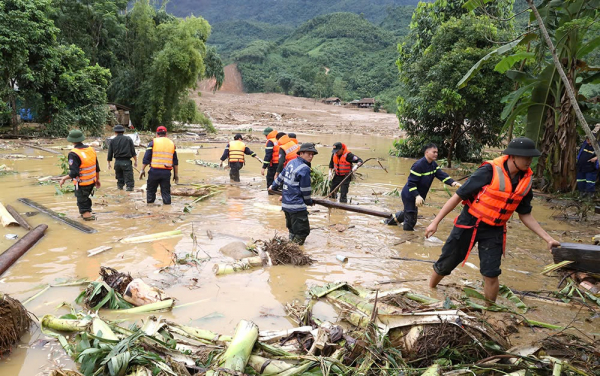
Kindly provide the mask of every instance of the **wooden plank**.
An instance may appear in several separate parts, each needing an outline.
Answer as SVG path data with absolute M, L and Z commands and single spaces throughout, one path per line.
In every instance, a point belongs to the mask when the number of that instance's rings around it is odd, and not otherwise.
M 89 234 L 97 232 L 95 229 L 78 222 L 72 219 L 65 217 L 61 216 L 57 213 L 50 209 L 38 203 L 26 198 L 19 198 L 18 201 L 36 209 L 41 212 L 50 216 L 55 219 L 81 231 Z
M 595 206 L 595 212 L 596 214 L 600 214 L 600 206 Z
M 95 248 L 94 248 L 87 251 L 89 257 L 99 254 L 108 250 L 112 249 L 114 247 L 108 246 L 100 246 Z
M 568 267 L 577 270 L 595 273 L 600 273 L 600 246 L 586 244 L 572 243 L 561 243 L 560 248 L 553 248 L 552 253 L 554 258 L 554 262 L 557 263 L 566 260 L 575 261 Z
M 31 231 L 31 227 L 25 219 L 10 205 L 6 205 L 6 209 L 20 225 L 22 227 L 29 231 L 30 229 Z

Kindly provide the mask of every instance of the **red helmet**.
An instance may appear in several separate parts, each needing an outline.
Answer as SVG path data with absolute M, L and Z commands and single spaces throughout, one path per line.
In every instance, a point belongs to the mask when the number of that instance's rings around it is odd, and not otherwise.
M 163 126 L 159 126 L 156 131 L 156 133 L 167 133 L 167 128 Z

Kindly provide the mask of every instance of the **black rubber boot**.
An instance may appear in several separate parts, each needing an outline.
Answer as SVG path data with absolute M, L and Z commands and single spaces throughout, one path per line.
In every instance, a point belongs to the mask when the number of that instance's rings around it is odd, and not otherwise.
M 413 231 L 417 221 L 417 213 L 415 212 L 406 212 L 404 215 L 403 230 L 406 231 Z
M 399 225 L 404 222 L 404 220 L 405 216 L 404 211 L 399 211 L 394 214 L 385 220 L 385 224 L 390 225 Z

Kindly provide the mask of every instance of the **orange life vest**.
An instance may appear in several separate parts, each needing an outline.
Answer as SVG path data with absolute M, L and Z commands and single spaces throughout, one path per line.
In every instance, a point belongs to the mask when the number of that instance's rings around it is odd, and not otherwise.
M 71 151 L 78 155 L 81 161 L 81 164 L 79 170 L 79 177 L 76 179 L 72 179 L 75 184 L 77 181 L 80 186 L 86 186 L 94 184 L 97 176 L 96 171 L 97 168 L 96 163 L 97 157 L 94 149 L 89 146 L 85 148 L 73 148 Z
M 468 212 L 478 219 L 474 226 L 457 225 L 455 220 L 455 227 L 473 229 L 473 232 L 470 244 L 463 265 L 467 260 L 474 244 L 478 226 L 481 221 L 492 226 L 504 226 L 503 245 L 503 254 L 505 250 L 506 236 L 506 224 L 524 197 L 528 194 L 531 189 L 533 172 L 530 168 L 520 180 L 517 186 L 513 191 L 510 175 L 504 168 L 504 163 L 508 160 L 509 156 L 505 155 L 497 158 L 491 161 L 484 162 L 481 166 L 487 164 L 491 164 L 493 168 L 493 176 L 490 184 L 484 186 L 478 195 L 472 200 L 466 200 L 462 202 L 469 207 Z
M 343 155 L 340 158 L 337 153 L 333 155 L 334 168 L 336 175 L 341 175 L 341 176 L 349 174 L 351 171 L 352 166 L 350 162 L 347 161 L 346 156 L 350 153 L 347 149 L 345 144 L 342 144 Z
M 245 156 L 244 152 L 246 148 L 246 146 L 243 141 L 235 140 L 229 143 L 229 162 L 242 162 L 242 164 L 245 160 Z
M 274 130 L 267 135 L 267 141 L 264 148 L 268 148 L 268 142 L 271 141 L 273 145 L 272 150 L 272 157 L 270 162 L 270 166 L 272 166 L 278 164 L 279 158 L 279 151 L 280 145 L 278 144 L 278 140 L 276 139 L 277 131 Z
M 173 142 L 169 139 L 165 137 L 159 137 L 153 139 L 152 158 L 150 166 L 156 169 L 166 169 L 171 170 L 173 167 L 173 157 L 175 150 L 175 146 Z
M 296 158 L 297 157 L 297 153 L 300 147 L 300 146 L 291 139 L 288 138 L 289 141 L 280 147 L 280 148 L 284 150 L 286 154 L 284 165 L 284 167 L 292 160 Z

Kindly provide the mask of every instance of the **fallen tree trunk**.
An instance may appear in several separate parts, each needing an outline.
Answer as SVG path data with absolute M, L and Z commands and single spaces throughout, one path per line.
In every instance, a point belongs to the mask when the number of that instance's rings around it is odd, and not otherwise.
M 66 217 L 62 217 L 57 213 L 50 209 L 36 202 L 26 198 L 19 198 L 18 201 L 36 209 L 41 212 L 48 215 L 53 218 L 68 225 L 81 231 L 89 234 L 97 232 L 96 230 L 90 227 Z
M 44 151 L 50 153 L 54 154 L 58 154 L 62 155 L 62 153 L 56 150 L 46 148 L 35 145 L 28 144 L 24 143 L 20 143 L 22 146 L 36 149 Z
M 561 246 L 552 248 L 552 252 L 555 264 L 566 260 L 571 261 L 575 261 L 568 267 L 573 269 L 595 273 L 600 273 L 600 246 L 575 243 L 561 243 Z
M 19 224 L 19 225 L 27 230 L 31 230 L 31 227 L 27 221 L 10 205 L 6 205 L 6 209 L 13 217 Z
M 48 226 L 44 224 L 41 224 L 31 231 L 27 233 L 24 237 L 20 239 L 3 253 L 0 256 L 0 276 L 8 269 L 41 238 L 43 237 Z

